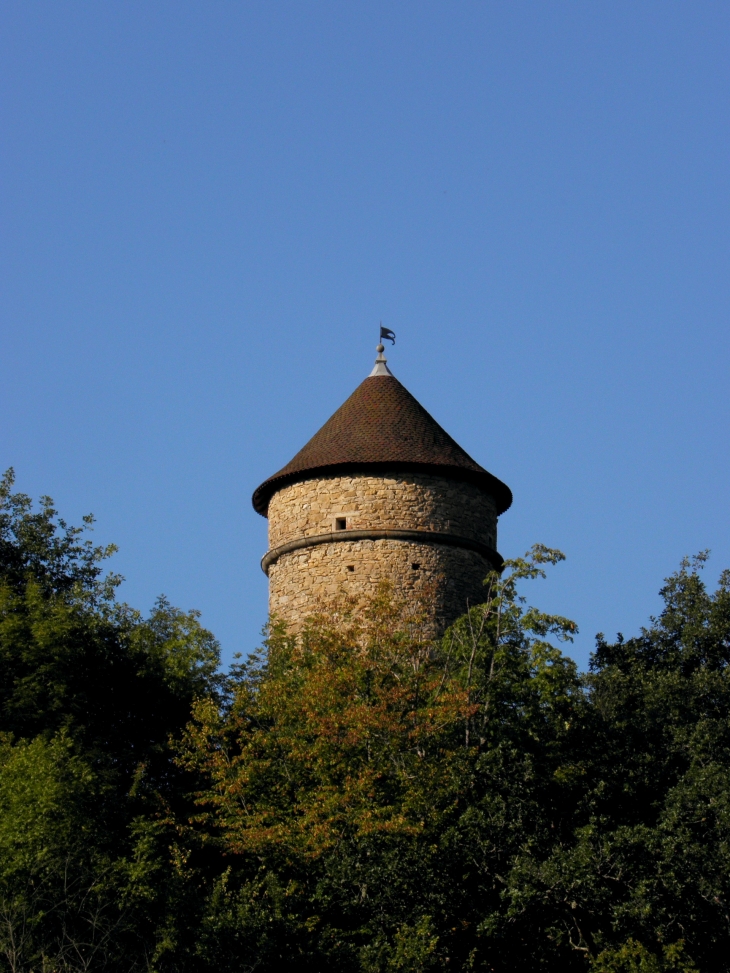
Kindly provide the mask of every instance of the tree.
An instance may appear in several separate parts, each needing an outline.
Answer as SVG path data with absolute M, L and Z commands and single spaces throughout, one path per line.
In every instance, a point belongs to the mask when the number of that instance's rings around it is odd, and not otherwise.
M 48 497 L 37 512 L 27 496 L 13 493 L 12 470 L 0 484 L 0 941 L 9 970 L 147 969 L 152 956 L 174 938 L 170 923 L 171 896 L 180 898 L 168 847 L 174 842 L 168 821 L 183 808 L 191 784 L 171 759 L 170 741 L 183 732 L 195 697 L 216 693 L 218 646 L 211 634 L 201 627 L 196 612 L 181 613 L 161 597 L 147 619 L 115 598 L 121 578 L 103 574 L 102 563 L 114 549 L 95 547 L 83 536 L 94 520 L 88 516 L 80 530 L 60 521 Z
M 487 578 L 484 604 L 472 610 L 437 643 L 424 638 L 419 618 L 386 587 L 364 611 L 346 603 L 312 620 L 300 638 L 274 626 L 264 652 L 234 672 L 225 708 L 210 699 L 198 702 L 181 759 L 186 767 L 208 776 L 211 785 L 199 793 L 198 828 L 216 835 L 232 866 L 226 880 L 227 914 L 243 909 L 276 923 L 278 940 L 247 944 L 253 958 L 271 970 L 295 962 L 303 969 L 419 970 L 450 963 L 452 968 L 506 969 L 532 945 L 513 942 L 494 917 L 504 914 L 503 900 L 511 858 L 527 844 L 549 847 L 573 798 L 583 769 L 574 760 L 584 704 L 575 667 L 549 639 L 568 640 L 576 629 L 571 621 L 522 606 L 517 583 L 543 574 L 543 566 L 563 559 L 560 553 L 537 545 L 527 557 L 507 563 L 507 575 Z M 235 968 L 234 952 L 210 960 L 219 968 Z
M 586 743 L 586 789 L 575 807 L 573 840 L 557 843 L 543 859 L 518 859 L 512 873 L 512 914 L 540 913 L 552 938 L 568 940 L 601 970 L 695 970 L 717 973 L 726 970 L 730 946 L 730 690 L 728 667 L 730 648 L 730 571 L 722 573 L 717 591 L 709 595 L 699 573 L 707 558 L 705 553 L 683 565 L 663 586 L 664 609 L 638 637 L 609 643 L 600 635 L 585 682 L 591 711 L 590 736 Z

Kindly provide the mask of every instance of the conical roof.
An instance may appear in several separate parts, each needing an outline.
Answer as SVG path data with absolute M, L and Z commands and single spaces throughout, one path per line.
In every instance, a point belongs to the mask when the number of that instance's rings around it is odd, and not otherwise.
M 498 513 L 504 512 L 512 503 L 512 494 L 508 487 L 473 460 L 446 432 L 394 376 L 381 372 L 366 378 L 343 404 L 286 466 L 261 484 L 253 494 L 253 506 L 260 513 L 265 516 L 271 496 L 285 485 L 322 475 L 393 471 L 430 473 L 452 479 L 465 480 L 478 484 L 494 497 Z

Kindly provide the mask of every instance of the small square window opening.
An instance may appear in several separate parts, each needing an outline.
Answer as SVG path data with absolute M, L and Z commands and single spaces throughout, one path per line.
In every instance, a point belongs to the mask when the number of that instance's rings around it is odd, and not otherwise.
M 348 565 L 347 568 L 348 572 L 354 572 L 355 568 L 354 569 L 354 565 Z
M 340 530 L 345 530 L 347 525 L 346 518 L 335 518 L 335 529 L 339 531 Z
M 412 570 L 416 571 L 420 570 L 420 563 L 412 563 Z

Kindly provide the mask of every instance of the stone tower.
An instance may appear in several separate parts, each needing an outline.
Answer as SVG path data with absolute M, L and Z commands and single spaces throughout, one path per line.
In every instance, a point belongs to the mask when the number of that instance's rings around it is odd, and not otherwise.
M 429 625 L 436 634 L 484 597 L 483 580 L 491 567 L 499 568 L 503 561 L 497 550 L 497 517 L 511 505 L 512 493 L 505 484 L 481 467 L 450 437 L 390 372 L 380 344 L 374 369 L 349 398 L 286 466 L 259 486 L 253 494 L 253 507 L 269 520 L 269 549 L 261 563 L 269 577 L 270 612 L 296 628 L 305 618 L 343 590 L 358 597 L 374 593 L 381 579 L 389 579 L 400 594 L 415 595 L 427 589 L 434 612 Z

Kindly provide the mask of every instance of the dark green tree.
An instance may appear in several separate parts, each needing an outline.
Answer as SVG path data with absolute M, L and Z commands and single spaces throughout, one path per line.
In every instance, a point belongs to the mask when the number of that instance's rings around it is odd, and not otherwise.
M 89 516 L 80 530 L 60 521 L 48 497 L 36 511 L 28 497 L 14 492 L 12 470 L 0 482 L 0 955 L 10 970 L 148 969 L 156 953 L 174 951 L 177 924 L 168 915 L 178 892 L 170 856 L 170 816 L 181 811 L 190 784 L 172 761 L 170 744 L 188 722 L 194 699 L 216 693 L 218 645 L 193 612 L 180 612 L 160 598 L 148 619 L 115 599 L 120 577 L 103 573 L 103 562 L 114 550 L 95 546 L 83 535 L 93 522 Z
M 575 804 L 573 840 L 556 842 L 547 858 L 519 857 L 511 877 L 511 917 L 518 922 L 533 914 L 554 942 L 569 942 L 577 952 L 583 952 L 597 970 L 695 970 L 716 973 L 727 970 L 730 951 L 730 580 L 730 572 L 723 572 L 716 592 L 709 594 L 699 573 L 707 558 L 706 553 L 684 563 L 662 588 L 664 609 L 638 637 L 609 643 L 600 635 L 585 682 L 590 708 L 590 731 L 585 742 L 585 787 Z

